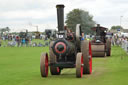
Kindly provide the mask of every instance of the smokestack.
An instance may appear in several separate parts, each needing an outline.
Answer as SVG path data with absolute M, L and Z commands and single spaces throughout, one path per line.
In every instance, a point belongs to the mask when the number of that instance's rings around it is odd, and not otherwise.
M 64 29 L 64 5 L 56 5 L 57 10 L 57 14 L 58 24 L 58 31 L 63 31 Z
M 100 34 L 100 24 L 97 24 L 96 31 L 96 35 L 99 36 Z
M 97 27 L 100 27 L 100 24 L 97 24 Z

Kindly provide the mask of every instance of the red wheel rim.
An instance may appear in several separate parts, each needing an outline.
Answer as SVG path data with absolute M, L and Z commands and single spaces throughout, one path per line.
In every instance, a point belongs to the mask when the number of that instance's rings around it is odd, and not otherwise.
M 91 47 L 91 43 L 89 41 L 89 57 L 90 55 L 89 63 L 90 71 L 90 75 L 92 72 L 92 54 Z
M 83 54 L 81 57 L 81 78 L 83 74 Z
M 47 77 L 48 75 L 48 55 L 46 53 L 45 60 L 45 71 Z

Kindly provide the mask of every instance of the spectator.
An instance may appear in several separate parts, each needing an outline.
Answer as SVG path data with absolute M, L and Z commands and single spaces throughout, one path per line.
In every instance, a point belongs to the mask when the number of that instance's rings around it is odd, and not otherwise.
M 112 46 L 116 45 L 115 44 L 115 39 L 113 35 L 111 41 L 112 42 Z
M 42 47 L 43 45 L 43 43 L 42 45 L 39 41 L 38 47 Z
M 20 37 L 18 35 L 16 38 L 17 45 L 19 48 L 20 44 Z
M 24 46 L 25 44 L 25 38 L 22 38 L 21 42 L 21 46 Z
M 25 39 L 26 47 L 28 47 L 29 42 L 29 38 L 27 36 Z
M 33 40 L 29 39 L 29 44 L 30 48 L 32 45 L 32 41 Z
M 37 43 L 35 42 L 33 42 L 32 46 L 35 47 L 37 46 Z
M 2 44 L 2 40 L 0 36 L 0 48 Z
M 81 41 L 82 40 L 83 42 L 84 38 L 84 33 L 82 33 Z

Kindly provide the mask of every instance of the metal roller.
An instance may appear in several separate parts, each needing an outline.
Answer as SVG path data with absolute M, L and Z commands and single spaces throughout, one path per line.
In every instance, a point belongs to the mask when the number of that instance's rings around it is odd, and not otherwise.
M 93 45 L 91 45 L 92 51 L 92 56 L 95 57 L 104 57 L 105 55 L 105 45 L 104 44 L 100 45 L 102 44 L 96 45 L 91 44 Z

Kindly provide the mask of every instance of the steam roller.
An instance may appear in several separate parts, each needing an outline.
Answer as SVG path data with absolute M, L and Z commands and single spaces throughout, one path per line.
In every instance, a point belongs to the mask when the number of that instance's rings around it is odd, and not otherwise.
M 110 56 L 111 54 L 111 40 L 106 38 L 106 36 L 107 28 L 103 27 L 102 27 L 98 24 L 97 23 L 97 27 L 93 27 L 92 30 L 96 32 L 96 34 L 94 38 L 91 42 L 92 54 L 93 57 L 101 57 Z

